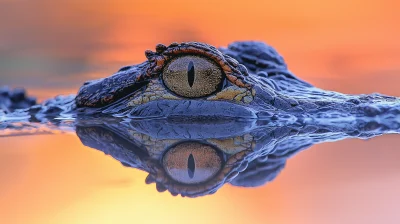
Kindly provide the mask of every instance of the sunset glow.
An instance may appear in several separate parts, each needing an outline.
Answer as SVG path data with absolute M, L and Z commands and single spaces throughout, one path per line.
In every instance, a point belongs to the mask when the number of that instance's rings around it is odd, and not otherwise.
M 378 92 L 389 95 L 400 96 L 400 25 L 400 2 L 389 0 L 363 1 L 359 0 L 343 1 L 294 0 L 290 1 L 189 1 L 185 0 L 157 1 L 146 0 L 94 1 L 77 1 L 22 0 L 8 1 L 0 0 L 0 12 L 3 16 L 0 22 L 0 86 L 24 87 L 40 101 L 59 94 L 74 94 L 85 80 L 107 77 L 123 66 L 145 61 L 144 50 L 155 48 L 156 44 L 187 41 L 201 41 L 217 46 L 225 46 L 236 40 L 257 40 L 269 43 L 283 55 L 291 71 L 303 79 L 321 88 L 353 94 Z M 400 196 L 396 189 L 385 189 L 386 185 L 398 186 L 400 181 L 398 177 L 400 153 L 398 137 L 388 135 L 368 141 L 355 140 L 317 145 L 289 161 L 287 167 L 275 181 L 259 188 L 243 188 L 226 185 L 213 195 L 194 199 L 171 196 L 168 192 L 158 193 L 154 184 L 145 184 L 146 172 L 122 166 L 121 163 L 100 151 L 83 146 L 74 132 L 66 134 L 0 138 L 0 223 L 39 223 L 163 223 L 297 223 L 399 223 L 400 215 L 396 210 Z M 358 163 L 345 158 L 354 158 L 363 156 L 364 162 Z M 363 220 L 365 212 L 377 220 Z M 380 168 L 375 170 L 372 164 Z

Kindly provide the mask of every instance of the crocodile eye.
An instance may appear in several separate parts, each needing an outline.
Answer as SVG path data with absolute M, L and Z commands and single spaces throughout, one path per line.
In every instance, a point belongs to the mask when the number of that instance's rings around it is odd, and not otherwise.
M 197 142 L 183 142 L 170 149 L 163 158 L 163 166 L 168 175 L 177 182 L 187 184 L 192 184 L 204 182 L 210 179 L 216 175 L 222 166 L 222 161 L 216 150 L 212 147 L 208 145 Z
M 162 78 L 167 88 L 176 94 L 180 96 L 191 98 L 204 97 L 213 94 L 221 89 L 224 78 L 221 68 L 214 62 L 203 57 L 190 55 L 191 56 L 183 56 L 172 59 L 164 68 Z

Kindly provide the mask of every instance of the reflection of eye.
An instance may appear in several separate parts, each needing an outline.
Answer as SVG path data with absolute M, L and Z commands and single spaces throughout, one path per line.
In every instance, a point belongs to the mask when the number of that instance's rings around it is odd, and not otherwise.
M 178 95 L 185 97 L 190 97 L 194 98 L 207 96 L 221 89 L 224 78 L 221 68 L 214 62 L 203 57 L 190 55 L 192 56 L 185 56 L 174 58 L 165 66 L 162 77 L 165 84 L 171 91 Z
M 212 147 L 208 145 L 197 142 L 183 142 L 170 149 L 163 158 L 163 164 L 164 168 L 170 177 L 176 181 L 181 183 L 188 184 L 193 184 L 203 182 L 208 180 L 214 176 L 218 173 L 222 166 L 222 162 L 221 158 L 216 150 Z

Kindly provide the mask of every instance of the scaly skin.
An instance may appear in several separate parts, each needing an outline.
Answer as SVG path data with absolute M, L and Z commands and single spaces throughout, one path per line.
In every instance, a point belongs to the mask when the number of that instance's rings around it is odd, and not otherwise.
M 198 118 L 202 117 L 218 119 L 234 119 L 238 118 L 266 120 L 278 117 L 293 117 L 297 120 L 311 120 L 368 117 L 390 114 L 397 117 L 400 107 L 398 98 L 376 94 L 370 95 L 349 95 L 318 89 L 294 76 L 288 69 L 283 59 L 272 47 L 260 42 L 236 42 L 231 44 L 226 48 L 217 49 L 207 44 L 192 42 L 179 44 L 174 43 L 167 47 L 163 45 L 157 45 L 156 52 L 146 51 L 147 61 L 137 65 L 126 66 L 110 77 L 86 82 L 80 89 L 76 96 L 60 96 L 25 110 L 25 115 L 40 121 L 44 117 L 64 116 L 68 117 L 111 116 L 134 118 L 156 118 L 184 117 Z M 172 58 L 184 55 L 200 55 L 213 61 L 220 66 L 225 75 L 226 80 L 222 89 L 210 96 L 192 99 L 179 96 L 169 91 L 164 85 L 161 79 L 165 64 Z M 3 120 L 10 116 L 16 117 L 21 116 L 22 111 L 17 111 L 18 115 L 3 115 Z M 2 109 L 11 112 L 14 108 L 3 104 Z
M 214 193 L 226 183 L 241 186 L 258 186 L 274 179 L 290 156 L 317 143 L 348 138 L 368 138 L 387 133 L 400 133 L 400 102 L 398 98 L 376 94 L 368 95 L 348 95 L 319 89 L 299 79 L 290 72 L 282 57 L 271 47 L 263 43 L 255 42 L 235 42 L 224 48 L 216 49 L 208 44 L 194 43 L 174 43 L 169 46 L 157 45 L 155 52 L 146 51 L 147 61 L 137 65 L 123 67 L 115 74 L 106 78 L 86 82 L 80 89 L 76 96 L 59 96 L 36 105 L 34 99 L 26 97 L 23 90 L 0 89 L 0 136 L 18 135 L 32 132 L 32 128 L 38 132 L 57 130 L 76 131 L 83 144 L 103 151 L 112 156 L 126 166 L 140 169 L 149 172 L 146 183 L 156 183 L 158 192 L 168 190 L 174 195 L 193 197 Z M 224 75 L 224 81 L 221 89 L 206 96 L 198 98 L 185 98 L 169 90 L 163 82 L 164 69 L 172 59 L 186 55 L 206 58 L 216 64 Z M 183 150 L 190 150 L 174 154 L 177 158 L 165 155 L 177 150 L 181 144 L 186 144 Z M 202 159 L 216 162 L 199 174 L 202 169 Z M 180 167 L 167 167 L 171 164 L 180 164 Z M 194 156 L 199 151 L 204 152 Z M 197 181 L 194 185 L 191 181 Z

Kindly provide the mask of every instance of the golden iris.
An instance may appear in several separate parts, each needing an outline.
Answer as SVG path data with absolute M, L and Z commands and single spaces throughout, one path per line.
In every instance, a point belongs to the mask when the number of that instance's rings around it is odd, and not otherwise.
M 212 94 L 220 90 L 223 84 L 224 76 L 220 66 L 214 62 L 204 57 L 192 55 L 187 55 L 172 59 L 164 68 L 162 78 L 167 88 L 176 94 L 183 97 L 192 98 L 204 97 Z

